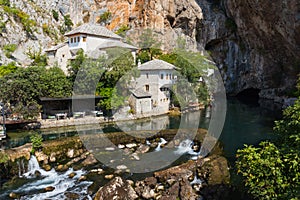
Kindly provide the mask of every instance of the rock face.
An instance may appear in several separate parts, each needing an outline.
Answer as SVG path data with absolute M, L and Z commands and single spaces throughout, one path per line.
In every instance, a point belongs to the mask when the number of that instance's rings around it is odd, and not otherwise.
M 259 89 L 261 97 L 273 99 L 276 96 L 282 96 L 289 92 L 295 84 L 296 77 L 300 69 L 299 63 L 300 53 L 300 34 L 299 36 L 300 27 L 299 12 L 300 4 L 297 0 L 285 1 L 273 1 L 268 3 L 260 1 L 240 1 L 235 0 L 231 1 L 226 1 L 222 4 L 216 5 L 216 12 L 211 12 L 211 10 L 206 10 L 204 16 L 211 16 L 211 13 L 224 13 L 227 17 L 222 25 L 219 20 L 218 36 L 210 38 L 206 43 L 206 48 L 211 51 L 213 57 L 219 65 L 222 72 L 226 86 L 228 92 L 235 94 L 246 89 L 252 88 Z M 281 102 L 282 99 L 275 99 Z M 218 22 L 213 23 L 218 25 Z M 226 32 L 221 30 L 227 30 Z
M 121 178 L 120 177 L 116 177 L 103 187 L 99 189 L 95 196 L 94 200 L 110 200 L 114 199 L 115 200 L 133 200 L 138 198 L 138 197 L 134 190 L 129 184 L 129 183 L 125 181 Z

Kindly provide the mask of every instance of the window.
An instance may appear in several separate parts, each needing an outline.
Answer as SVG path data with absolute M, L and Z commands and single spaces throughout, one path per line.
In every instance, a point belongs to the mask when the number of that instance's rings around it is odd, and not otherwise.
M 65 54 L 62 54 L 63 59 L 65 56 Z
M 164 74 L 161 74 L 161 79 L 165 78 L 164 77 Z
M 71 38 L 70 41 L 70 43 L 73 43 L 73 38 Z
M 80 37 L 77 37 L 77 42 L 80 42 Z
M 84 37 L 83 38 L 83 42 L 86 42 L 86 39 L 88 38 Z
M 149 91 L 149 85 L 145 85 L 145 89 L 148 93 Z
M 147 72 L 146 74 L 147 80 L 149 78 L 149 74 Z
M 170 79 L 169 78 L 169 74 L 166 74 L 166 80 Z
M 74 43 L 78 42 L 76 41 L 76 37 L 72 38 L 74 39 Z

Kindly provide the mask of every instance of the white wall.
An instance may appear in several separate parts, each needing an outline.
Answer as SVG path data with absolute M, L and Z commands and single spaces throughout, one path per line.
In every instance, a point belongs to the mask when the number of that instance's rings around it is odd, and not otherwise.
M 66 45 L 62 47 L 57 50 L 55 56 L 58 66 L 58 67 L 62 69 L 65 73 L 66 75 L 68 72 L 67 67 L 68 61 L 72 56 L 69 50 L 68 45 Z
M 54 66 L 57 62 L 58 67 L 62 69 L 65 73 L 66 75 L 68 72 L 67 67 L 68 61 L 72 56 L 69 50 L 69 49 L 68 45 L 66 45 L 60 48 L 55 51 L 48 52 L 47 54 L 48 58 L 48 63 L 50 66 Z
M 151 98 L 142 98 L 140 99 L 136 99 L 136 110 L 135 110 L 137 115 L 141 114 L 139 115 L 141 115 L 145 114 L 150 113 L 152 109 L 151 106 Z
M 151 98 L 153 103 L 152 106 L 152 111 L 157 110 L 154 112 L 164 113 L 168 112 L 170 103 L 170 92 L 168 91 L 161 91 L 160 89 L 163 85 L 168 84 L 173 84 L 175 80 L 174 81 L 171 77 L 171 80 L 169 75 L 170 73 L 172 78 L 173 76 L 174 70 L 149 70 L 147 71 L 142 69 L 140 77 L 136 79 L 136 89 L 141 89 L 146 92 L 150 93 L 152 96 Z M 149 85 L 149 91 L 146 91 L 146 85 Z M 165 76 L 161 79 L 161 73 Z M 168 74 L 168 79 L 166 75 L 166 74 Z

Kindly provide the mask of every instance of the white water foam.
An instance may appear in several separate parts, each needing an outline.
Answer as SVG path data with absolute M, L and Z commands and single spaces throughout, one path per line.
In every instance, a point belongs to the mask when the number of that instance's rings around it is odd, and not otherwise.
M 197 184 L 201 185 L 202 183 L 202 181 L 199 177 L 198 179 L 197 173 L 194 177 L 193 181 L 189 183 L 192 185 Z
M 182 141 L 177 148 L 177 149 L 174 153 L 178 155 L 182 155 L 188 153 L 188 154 L 194 156 L 190 159 L 195 160 L 196 160 L 199 155 L 200 155 L 199 152 L 196 152 L 192 149 L 193 143 L 194 142 L 188 139 L 187 139 L 183 141 Z
M 161 149 L 161 145 L 163 145 L 167 143 L 167 142 L 164 138 L 160 138 L 160 142 L 159 142 L 157 147 L 156 147 L 155 151 L 160 151 Z
M 85 174 L 85 171 L 81 170 L 75 171 L 70 167 L 66 172 L 62 173 L 58 173 L 53 169 L 47 172 L 39 167 L 39 164 L 35 156 L 31 156 L 28 165 L 28 172 L 22 176 L 29 179 L 35 178 L 35 173 L 36 171 L 40 172 L 42 179 L 32 181 L 13 191 L 14 193 L 21 194 L 30 194 L 21 197 L 22 200 L 37 200 L 49 198 L 56 200 L 65 199 L 64 193 L 68 191 L 69 192 L 78 194 L 80 196 L 85 196 L 91 199 L 91 197 L 87 195 L 87 188 L 93 182 L 86 181 L 78 182 L 79 177 Z M 43 190 L 48 187 L 54 187 L 54 190 L 48 192 L 40 193 L 40 190 Z M 69 174 L 73 173 L 77 174 L 72 178 L 69 178 Z

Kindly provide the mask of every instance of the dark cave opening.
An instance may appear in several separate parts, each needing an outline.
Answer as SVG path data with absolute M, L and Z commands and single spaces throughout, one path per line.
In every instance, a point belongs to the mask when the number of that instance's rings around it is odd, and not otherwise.
M 260 89 L 254 88 L 249 88 L 247 89 L 246 89 L 238 93 L 236 96 L 239 100 L 246 103 L 257 104 L 258 104 L 259 98 Z

